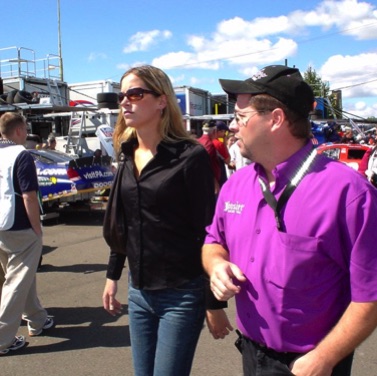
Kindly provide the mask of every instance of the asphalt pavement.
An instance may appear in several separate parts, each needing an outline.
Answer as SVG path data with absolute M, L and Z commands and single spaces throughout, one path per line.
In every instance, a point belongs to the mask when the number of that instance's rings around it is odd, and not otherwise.
M 40 299 L 43 305 L 54 318 L 57 325 L 39 337 L 27 337 L 28 345 L 23 349 L 0 358 L 0 376 L 16 376 L 20 375 L 37 376 L 43 375 L 54 376 L 96 376 L 124 376 L 133 375 L 127 311 L 127 270 L 125 270 L 119 285 L 118 297 L 124 305 L 123 314 L 114 318 L 103 309 L 101 300 L 109 251 L 102 237 L 103 212 L 99 211 L 75 212 L 62 215 L 57 219 L 52 219 L 44 224 L 44 239 L 43 262 L 37 276 L 37 284 Z M 215 340 L 209 335 L 208 328 L 204 327 L 199 342 L 191 374 L 195 376 L 242 376 L 241 360 L 240 355 L 233 344 L 237 335 L 232 333 L 223 340 Z M 377 343 L 376 331 L 356 352 L 353 371 L 353 376 L 377 376 L 377 355 L 375 350 Z M 234 305 L 232 301 L 227 311 L 234 325 Z M 20 327 L 19 334 L 27 335 L 26 325 Z

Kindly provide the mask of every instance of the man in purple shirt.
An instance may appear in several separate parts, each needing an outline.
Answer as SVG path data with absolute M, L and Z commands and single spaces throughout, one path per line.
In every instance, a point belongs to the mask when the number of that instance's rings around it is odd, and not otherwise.
M 237 98 L 235 132 L 242 155 L 255 162 L 232 175 L 220 192 L 213 222 L 207 229 L 208 233 L 203 250 L 203 264 L 210 278 L 211 287 L 217 299 L 226 301 L 235 296 L 237 311 L 237 325 L 242 333 L 238 342 L 242 353 L 244 374 L 249 375 L 345 376 L 351 374 L 353 351 L 377 326 L 377 259 L 375 248 L 377 241 L 377 190 L 365 179 L 347 166 L 316 153 L 310 141 L 311 130 L 308 116 L 314 105 L 314 97 L 310 86 L 305 83 L 297 69 L 284 66 L 268 66 L 246 81 L 220 80 L 224 91 Z M 232 329 L 223 310 L 211 312 L 207 319 L 209 329 L 215 338 L 223 338 Z

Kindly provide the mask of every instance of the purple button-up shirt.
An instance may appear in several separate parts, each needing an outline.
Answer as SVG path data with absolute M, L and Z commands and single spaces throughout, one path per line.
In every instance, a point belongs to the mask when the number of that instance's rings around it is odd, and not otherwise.
M 207 229 L 206 244 L 219 243 L 229 251 L 231 262 L 239 266 L 247 278 L 236 298 L 237 312 L 237 324 L 244 335 L 277 351 L 306 352 L 312 349 L 335 325 L 351 301 L 364 302 L 377 301 L 377 191 L 367 180 L 347 166 L 322 156 L 317 156 L 312 167 L 293 193 L 282 211 L 286 232 L 278 232 L 273 211 L 263 197 L 258 177 L 265 178 L 263 170 L 258 164 L 252 164 L 234 173 L 221 190 L 213 222 Z M 272 190 L 277 200 L 301 162 L 310 151 L 312 144 L 308 144 L 285 162 L 278 165 L 273 172 L 277 182 Z

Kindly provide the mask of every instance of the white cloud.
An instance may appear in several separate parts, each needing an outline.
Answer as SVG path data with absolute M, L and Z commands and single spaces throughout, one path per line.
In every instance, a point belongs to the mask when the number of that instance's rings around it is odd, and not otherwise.
M 344 104 L 344 110 L 353 115 L 358 116 L 364 118 L 369 118 L 373 117 L 377 118 L 377 102 L 373 103 L 370 104 L 363 101 L 356 101 L 358 102 L 348 103 Z
M 325 0 L 317 7 L 315 11 L 318 17 L 318 24 L 328 28 L 335 26 L 339 29 L 341 33 L 355 37 L 357 39 L 375 39 L 377 34 L 377 16 L 372 4 L 355 0 L 345 0 L 341 1 Z
M 165 70 L 176 69 L 217 70 L 231 68 L 234 76 L 235 69 L 242 77 L 250 77 L 262 66 L 276 63 L 280 64 L 286 59 L 290 60 L 294 57 L 300 57 L 300 48 L 303 43 L 307 44 L 316 39 L 330 37 L 337 34 L 342 35 L 354 40 L 365 40 L 377 39 L 377 7 L 370 2 L 351 0 L 325 0 L 309 11 L 298 10 L 285 15 L 249 19 L 238 17 L 223 20 L 218 23 L 212 34 L 202 34 L 188 35 L 185 46 L 180 45 L 180 49 L 155 57 L 151 63 Z M 344 99 L 353 98 L 377 97 L 377 81 L 372 80 L 377 77 L 376 63 L 377 59 L 377 51 L 369 51 L 358 55 L 333 55 L 319 67 L 315 67 L 324 81 L 329 81 L 331 89 L 343 88 Z M 157 42 L 171 37 L 171 33 L 154 30 L 149 32 L 140 32 L 130 38 L 130 43 L 125 52 L 145 50 Z M 202 79 L 195 77 L 187 78 L 192 86 L 202 83 Z M 371 111 L 377 111 L 373 106 L 367 104 Z M 325 34 L 318 32 L 319 27 Z
M 201 82 L 201 80 L 195 77 L 190 77 L 190 85 L 196 87 L 197 85 L 198 87 Z
M 206 59 L 209 58 L 206 53 L 200 54 L 196 54 L 188 52 L 180 51 L 178 52 L 172 52 L 168 54 L 162 56 L 158 58 L 153 59 L 151 64 L 161 68 L 162 69 L 171 69 L 176 67 L 183 68 L 190 68 L 212 69 L 217 69 L 219 63 L 215 61 L 210 61 L 206 62 Z
M 133 67 L 135 67 L 144 65 L 148 64 L 144 61 L 136 61 L 131 64 L 126 63 L 122 63 L 117 65 L 116 68 L 120 70 L 126 71 Z
M 206 39 L 198 36 L 193 36 L 189 37 L 187 43 L 193 51 L 189 52 L 181 51 L 168 53 L 152 60 L 152 64 L 158 66 L 163 69 L 171 69 L 177 67 L 191 69 L 202 69 L 217 70 L 227 63 L 233 66 L 243 67 L 247 67 L 281 61 L 288 56 L 292 56 L 296 54 L 298 45 L 292 39 L 280 38 L 272 42 L 267 39 L 263 39 L 259 40 L 246 37 L 230 40 L 223 36 L 217 35 L 210 39 Z
M 373 53 L 365 53 L 353 56 L 349 55 L 335 55 L 329 58 L 323 65 L 320 70 L 320 74 L 323 80 L 329 81 L 331 90 L 342 89 L 342 94 L 344 98 L 351 97 L 377 97 L 377 69 L 374 62 L 377 61 L 377 52 Z
M 340 1 L 326 0 L 318 5 L 316 9 L 307 12 L 301 11 L 295 11 L 283 16 L 256 18 L 250 21 L 240 17 L 236 17 L 219 22 L 214 33 L 208 37 L 200 35 L 192 35 L 187 38 L 188 51 L 171 52 L 154 59 L 162 69 L 169 69 L 175 67 L 192 69 L 197 68 L 215 70 L 229 64 L 241 71 L 247 70 L 251 67 L 281 62 L 294 56 L 298 53 L 300 41 L 304 41 L 304 36 L 309 35 L 310 27 L 321 27 L 325 29 L 336 28 L 339 33 L 344 33 L 356 39 L 377 38 L 377 13 L 371 4 L 354 0 L 346 0 Z
M 215 84 L 213 83 L 218 82 L 218 79 L 214 79 L 213 77 L 201 77 L 191 76 L 190 79 L 190 85 L 194 87 L 200 88 L 204 85 L 205 86 L 211 84 Z
M 157 44 L 162 41 L 166 40 L 172 37 L 172 33 L 167 30 L 162 31 L 160 30 L 153 30 L 145 32 L 138 32 L 129 38 L 129 43 L 123 50 L 124 53 L 130 53 L 140 51 L 146 51 L 152 46 Z
M 158 66 L 162 69 L 166 69 L 173 68 L 176 66 L 184 66 L 184 65 L 192 63 L 193 55 L 192 53 L 181 51 L 177 52 L 172 52 L 159 57 L 152 60 L 152 65 Z
M 131 67 L 130 65 L 125 63 L 120 63 L 122 64 L 118 64 L 116 67 L 117 69 L 126 71 L 127 70 Z
M 240 38 L 244 39 L 248 38 L 252 39 L 275 35 L 282 33 L 293 32 L 296 30 L 294 21 L 286 16 L 280 16 L 278 17 L 269 17 L 257 18 L 251 21 L 244 20 L 240 17 L 235 17 L 231 19 L 222 21 L 219 24 L 216 31 L 216 35 L 224 37 L 226 39 L 235 39 Z
M 182 74 L 178 76 L 173 76 L 169 75 L 169 77 L 173 85 L 177 86 L 180 83 L 185 82 L 186 78 L 184 74 Z
M 105 60 L 109 57 L 104 53 L 99 53 L 93 52 L 89 54 L 88 59 L 89 62 L 92 62 L 99 59 L 104 60 Z

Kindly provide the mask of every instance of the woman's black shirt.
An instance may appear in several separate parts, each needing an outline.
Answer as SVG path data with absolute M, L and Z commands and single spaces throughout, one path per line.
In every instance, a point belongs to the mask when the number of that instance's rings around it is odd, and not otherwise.
M 115 251 L 111 246 L 111 251 L 107 274 L 107 278 L 116 280 L 120 278 L 127 254 L 132 283 L 135 288 L 153 290 L 174 287 L 186 282 L 202 274 L 201 251 L 205 235 L 205 227 L 211 222 L 215 205 L 214 186 L 214 178 L 211 168 L 208 154 L 201 145 L 188 141 L 180 141 L 173 143 L 161 142 L 158 146 L 156 155 L 148 163 L 141 172 L 139 178 L 135 178 L 134 151 L 138 142 L 134 139 L 122 144 L 121 164 L 118 175 L 123 168 L 120 180 L 119 192 L 116 206 L 122 210 L 127 234 L 124 252 Z

